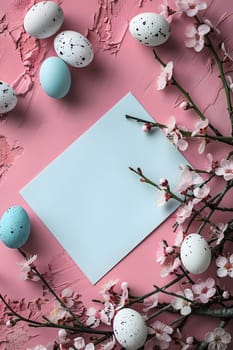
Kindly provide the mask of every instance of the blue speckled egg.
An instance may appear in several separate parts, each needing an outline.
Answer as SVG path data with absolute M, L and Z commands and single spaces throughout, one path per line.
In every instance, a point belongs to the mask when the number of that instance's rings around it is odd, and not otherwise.
M 20 206 L 13 206 L 5 211 L 0 221 L 0 239 L 7 247 L 12 248 L 19 248 L 23 246 L 29 238 L 30 232 L 30 220 L 28 215 L 24 208 Z
M 40 70 L 40 80 L 41 86 L 44 92 L 49 96 L 58 99 L 62 98 L 67 95 L 70 89 L 71 83 L 71 75 L 68 67 L 64 61 L 57 57 L 50 57 L 45 59 L 42 64 Z

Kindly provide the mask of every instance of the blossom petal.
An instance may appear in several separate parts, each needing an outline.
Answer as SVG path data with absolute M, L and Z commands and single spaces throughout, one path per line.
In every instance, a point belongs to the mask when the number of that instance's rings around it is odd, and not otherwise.
M 198 28 L 198 33 L 201 35 L 206 35 L 208 32 L 209 34 L 210 28 L 207 24 L 201 24 Z
M 197 32 L 197 31 L 196 27 L 192 24 L 191 24 L 187 26 L 185 32 L 185 36 L 188 38 L 193 38 Z
M 226 269 L 222 267 L 222 268 L 217 269 L 217 276 L 220 277 L 226 277 L 228 273 Z
M 227 258 L 223 256 L 219 256 L 216 260 L 216 266 L 219 267 L 223 267 L 227 264 L 228 260 Z

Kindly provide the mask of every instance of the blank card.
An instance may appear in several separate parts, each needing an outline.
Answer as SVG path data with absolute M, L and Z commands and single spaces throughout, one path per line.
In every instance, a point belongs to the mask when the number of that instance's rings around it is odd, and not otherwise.
M 129 170 L 129 166 L 135 168 L 140 167 L 146 176 L 158 183 L 161 177 L 167 178 L 172 187 L 177 184 L 179 175 L 179 165 L 187 162 L 183 157 L 158 129 L 150 133 L 143 133 L 141 124 L 125 118 L 126 114 L 151 121 L 154 121 L 130 92 L 90 128 L 20 191 L 22 196 L 44 223 L 50 231 L 93 284 L 99 280 L 169 216 L 177 208 L 177 204 L 174 200 L 163 206 L 158 206 L 157 201 L 160 194 L 152 187 L 139 181 L 139 177 Z

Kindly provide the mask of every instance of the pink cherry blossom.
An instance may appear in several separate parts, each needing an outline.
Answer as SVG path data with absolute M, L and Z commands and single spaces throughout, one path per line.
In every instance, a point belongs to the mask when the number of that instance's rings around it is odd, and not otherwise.
M 219 163 L 218 161 L 214 161 L 213 159 L 213 155 L 209 153 L 208 153 L 206 157 L 207 157 L 208 163 L 209 165 L 207 169 L 205 169 L 209 172 L 211 172 L 211 171 L 216 169 L 217 167 L 218 169 Z
M 226 181 L 229 181 L 233 179 L 233 160 L 223 159 L 222 159 L 218 168 L 216 168 L 215 173 L 218 176 L 223 176 Z
M 105 301 L 109 301 L 111 298 L 113 290 L 119 281 L 119 279 L 115 279 L 117 280 L 111 280 L 107 283 L 102 286 L 102 288 L 99 293 L 101 294 L 104 300 Z
M 121 285 L 121 294 L 119 296 L 118 301 L 117 299 L 116 310 L 122 309 L 121 308 L 125 305 L 128 300 L 129 291 L 128 288 L 128 283 L 126 282 L 122 282 Z
M 154 335 L 154 336 L 145 343 L 144 348 L 146 350 L 150 350 L 156 347 L 159 347 L 159 349 L 168 349 L 171 341 L 172 339 L 170 335 L 172 334 L 173 330 L 170 326 L 158 320 L 154 322 L 148 327 L 149 333 L 149 334 Z
M 220 277 L 224 277 L 228 276 L 232 278 L 233 278 L 233 255 L 232 253 L 230 257 L 218 256 L 216 260 L 216 266 L 218 267 L 217 272 L 217 276 Z
M 231 341 L 231 337 L 230 333 L 226 332 L 223 328 L 217 327 L 212 332 L 208 332 L 205 336 L 205 340 L 209 345 L 208 344 L 208 349 L 213 350 L 223 350 L 227 349 L 229 343 L 230 345 Z
M 90 327 L 95 328 L 99 326 L 100 324 L 100 320 L 101 316 L 99 310 L 98 310 L 94 307 L 89 307 L 86 311 L 87 320 L 86 321 L 86 325 Z
M 195 123 L 195 128 L 191 135 L 193 137 L 198 137 L 199 145 L 198 149 L 198 153 L 201 154 L 205 151 L 205 148 L 207 141 L 205 137 L 203 137 L 206 133 L 206 131 L 208 127 L 209 123 L 208 119 L 204 119 L 206 120 L 200 120 Z M 200 135 L 200 137 L 197 136 Z
M 167 0 L 164 0 L 164 3 L 159 5 L 159 14 L 163 16 L 170 24 L 171 22 L 173 17 L 171 16 L 177 12 L 173 10 L 169 7 L 168 2 Z
M 189 103 L 186 101 L 182 101 L 179 105 L 179 107 L 183 110 L 188 110 L 190 107 Z
M 199 184 L 200 184 L 204 181 L 203 180 L 199 174 L 191 170 L 190 167 L 186 166 L 182 166 L 180 167 L 181 171 L 179 181 L 177 185 L 176 186 L 177 191 L 181 193 L 182 194 L 186 194 L 187 191 L 193 189 L 193 186 Z
M 33 271 L 33 267 L 35 267 L 34 263 L 37 259 L 37 255 L 36 254 L 32 256 L 27 258 L 22 262 L 19 262 L 18 265 L 21 266 L 22 278 L 24 280 L 28 280 L 35 281 L 35 282 L 40 280 L 40 277 Z
M 161 190 L 158 195 L 157 200 L 157 204 L 158 206 L 162 206 L 166 204 L 170 199 L 171 198 L 170 194 L 163 190 Z
M 144 123 L 142 128 L 144 132 L 150 132 L 152 127 L 150 123 Z
M 60 323 L 63 321 L 64 322 L 70 320 L 70 314 L 64 309 L 60 307 L 55 307 L 50 313 L 48 319 L 53 323 L 59 324 Z
M 115 312 L 114 305 L 110 302 L 106 302 L 104 303 L 104 307 L 100 312 L 100 319 L 102 323 L 107 325 L 111 325 L 111 322 L 115 314 Z
M 165 134 L 168 138 L 179 150 L 184 151 L 188 148 L 188 142 L 184 139 L 182 134 L 176 124 L 176 120 L 174 116 L 172 116 L 169 120 L 166 126 L 165 130 Z M 184 131 L 184 128 L 183 129 Z
M 160 272 L 161 277 L 165 277 L 174 272 L 180 265 L 180 260 L 178 256 L 178 250 L 173 247 L 166 246 L 164 242 L 162 242 L 161 241 L 159 250 L 157 252 L 157 257 L 156 261 L 163 266 Z
M 196 187 L 193 191 L 194 196 L 199 199 L 204 199 L 208 196 L 210 192 L 210 188 L 209 186 L 205 184 L 205 185 L 198 187 Z
M 215 226 L 211 226 L 211 228 L 210 228 L 212 232 L 212 238 L 217 238 L 216 245 L 217 245 L 221 242 L 224 237 L 224 234 L 228 227 L 228 224 L 220 223 L 216 224 Z
M 94 350 L 95 348 L 94 344 L 92 343 L 85 344 L 85 341 L 83 337 L 76 337 L 74 340 L 74 348 L 78 350 Z
M 192 199 L 194 200 L 190 200 L 185 204 L 183 205 L 177 210 L 176 215 L 176 221 L 178 225 L 180 225 L 184 223 L 192 214 L 194 206 L 200 202 L 201 200 L 197 198 Z
M 177 7 L 178 10 L 183 12 L 186 13 L 187 16 L 192 17 L 196 16 L 200 10 L 203 10 L 207 8 L 207 6 L 206 2 L 202 1 L 194 0 L 177 0 L 175 3 Z
M 180 310 L 181 315 L 183 315 L 185 316 L 191 313 L 191 306 L 190 306 L 194 298 L 192 290 L 187 288 L 183 291 L 180 291 L 176 294 L 178 295 L 172 302 L 173 309 Z M 179 295 L 185 298 L 189 300 L 186 300 L 184 298 L 180 298 Z
M 172 79 L 173 69 L 173 62 L 171 61 L 170 60 L 164 68 L 162 65 L 161 70 L 161 72 L 157 79 L 157 90 L 162 90 L 167 86 L 169 81 Z
M 144 299 L 143 304 L 143 312 L 145 313 L 149 311 L 150 309 L 155 308 L 158 304 L 158 296 L 159 295 L 156 294 L 152 295 Z
M 56 341 L 59 344 L 65 344 L 71 341 L 69 340 L 71 339 L 69 339 L 67 331 L 64 329 L 60 329 L 58 332 L 58 337 Z
M 194 299 L 199 299 L 201 303 L 208 303 L 210 298 L 215 295 L 216 291 L 215 284 L 215 280 L 212 278 L 208 278 L 204 281 L 198 281 L 196 284 L 192 285 L 192 289 L 197 298 Z
M 64 303 L 70 308 L 74 305 L 73 295 L 73 291 L 69 288 L 64 288 L 66 289 L 63 289 L 60 296 Z
M 205 41 L 204 36 L 210 31 L 210 27 L 206 24 L 202 24 L 197 27 L 199 28 L 197 28 L 192 24 L 191 24 L 186 28 L 185 35 L 186 37 L 185 42 L 185 46 L 189 48 L 195 48 L 193 49 L 197 52 L 200 52 L 204 47 Z
M 231 294 L 227 291 L 224 291 L 222 295 L 222 296 L 225 300 L 229 299 L 230 295 Z

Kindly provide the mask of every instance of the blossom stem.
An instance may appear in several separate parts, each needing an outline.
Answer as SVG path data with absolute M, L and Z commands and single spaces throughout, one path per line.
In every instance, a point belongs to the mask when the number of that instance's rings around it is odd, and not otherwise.
M 43 284 L 47 287 L 49 291 L 56 299 L 60 304 L 74 319 L 80 326 L 83 326 L 83 324 L 79 319 L 72 311 L 63 301 L 57 294 L 49 284 L 43 276 L 37 269 L 36 267 L 32 267 L 32 271 L 38 276 Z M 18 250 L 22 256 L 26 259 L 27 259 L 27 257 L 26 253 L 23 252 L 22 249 L 18 248 Z
M 161 191 L 165 191 L 170 197 L 174 199 L 180 203 L 181 203 L 185 202 L 174 193 L 175 192 L 170 191 L 170 189 L 161 189 L 160 186 L 159 186 L 144 175 L 140 169 L 140 171 L 136 170 L 131 167 L 129 167 L 130 170 L 140 176 L 143 180 L 143 182 L 144 182 L 151 185 L 157 189 Z
M 162 287 L 163 288 L 157 287 L 159 286 L 154 285 L 154 287 L 157 291 L 167 295 L 174 296 L 174 297 L 182 299 L 190 303 L 194 302 L 193 301 L 189 299 L 182 295 L 180 295 L 176 293 L 167 291 L 167 290 Z
M 207 119 L 206 117 L 200 110 L 193 100 L 190 95 L 174 77 L 175 76 L 172 76 L 171 81 L 172 84 L 175 85 L 178 90 L 179 90 L 189 103 L 190 107 L 197 113 L 200 118 L 200 119 L 204 120 Z M 164 68 L 166 65 L 158 55 L 156 51 L 153 49 L 154 57 Z M 218 131 L 219 130 L 209 123 L 209 126 L 212 131 L 218 136 L 222 136 L 222 134 Z
M 223 198 L 233 185 L 233 181 L 229 181 L 224 188 L 220 193 L 217 199 L 215 203 L 214 201 L 214 207 L 212 208 L 207 216 L 207 220 L 210 220 L 211 216 L 214 214 L 215 210 L 215 208 L 219 205 Z M 203 222 L 200 226 L 197 232 L 199 235 L 207 223 L 209 221 L 203 221 Z
M 178 129 L 184 137 L 201 138 L 205 138 L 211 140 L 216 141 L 227 144 L 233 146 L 233 141 L 232 137 L 227 137 L 220 135 L 216 135 L 216 136 L 208 134 L 199 134 L 192 136 L 192 132 L 183 130 L 178 128 Z M 152 128 L 157 128 L 164 129 L 168 127 L 164 124 L 160 124 L 162 123 L 148 121 L 140 118 L 134 117 L 129 115 L 125 115 L 126 118 L 134 120 L 138 122 L 145 123 L 149 124 Z
M 229 115 L 231 123 L 232 129 L 232 136 L 233 134 L 233 111 L 231 99 L 231 92 L 230 88 L 229 88 L 226 80 L 224 71 L 223 67 L 223 63 L 220 59 L 216 51 L 208 34 L 206 36 L 206 45 L 209 49 L 217 65 L 220 77 L 225 93 L 227 104 L 227 108 Z M 203 23 L 200 18 L 196 15 L 195 18 L 198 23 L 199 24 L 203 24 Z
M 139 303 L 143 301 L 146 298 L 150 296 L 158 293 L 160 291 L 156 289 L 154 289 L 154 290 L 150 292 L 138 297 L 134 297 L 133 300 L 129 301 L 125 306 L 129 306 L 135 303 Z M 184 273 L 182 276 L 181 274 L 175 278 L 171 281 L 162 287 L 164 291 L 165 290 L 168 289 L 168 288 L 177 283 L 185 277 Z
M 183 267 L 181 264 L 179 267 L 182 272 L 186 277 L 190 283 L 191 284 L 195 284 L 195 283 L 191 278 L 188 273 Z
M 162 313 L 168 310 L 171 306 L 171 304 L 167 304 L 169 305 L 166 305 L 161 308 L 157 311 L 153 313 L 149 316 L 148 315 L 147 321 L 148 321 L 154 318 L 155 317 L 156 317 Z
M 149 121 L 139 118 L 131 116 L 127 114 L 125 115 L 126 119 L 131 119 L 137 121 L 137 122 L 146 123 L 150 124 L 151 127 L 160 128 L 160 129 L 167 128 L 167 126 L 163 124 L 157 122 L 153 122 Z
M 36 326 L 40 327 L 42 323 L 40 322 L 29 319 L 17 313 L 10 305 L 5 299 L 2 295 L 3 294 L 0 294 L 0 298 L 4 304 L 7 308 L 8 309 L 10 310 L 13 315 L 17 317 L 20 321 L 23 321 L 28 323 L 34 326 Z

